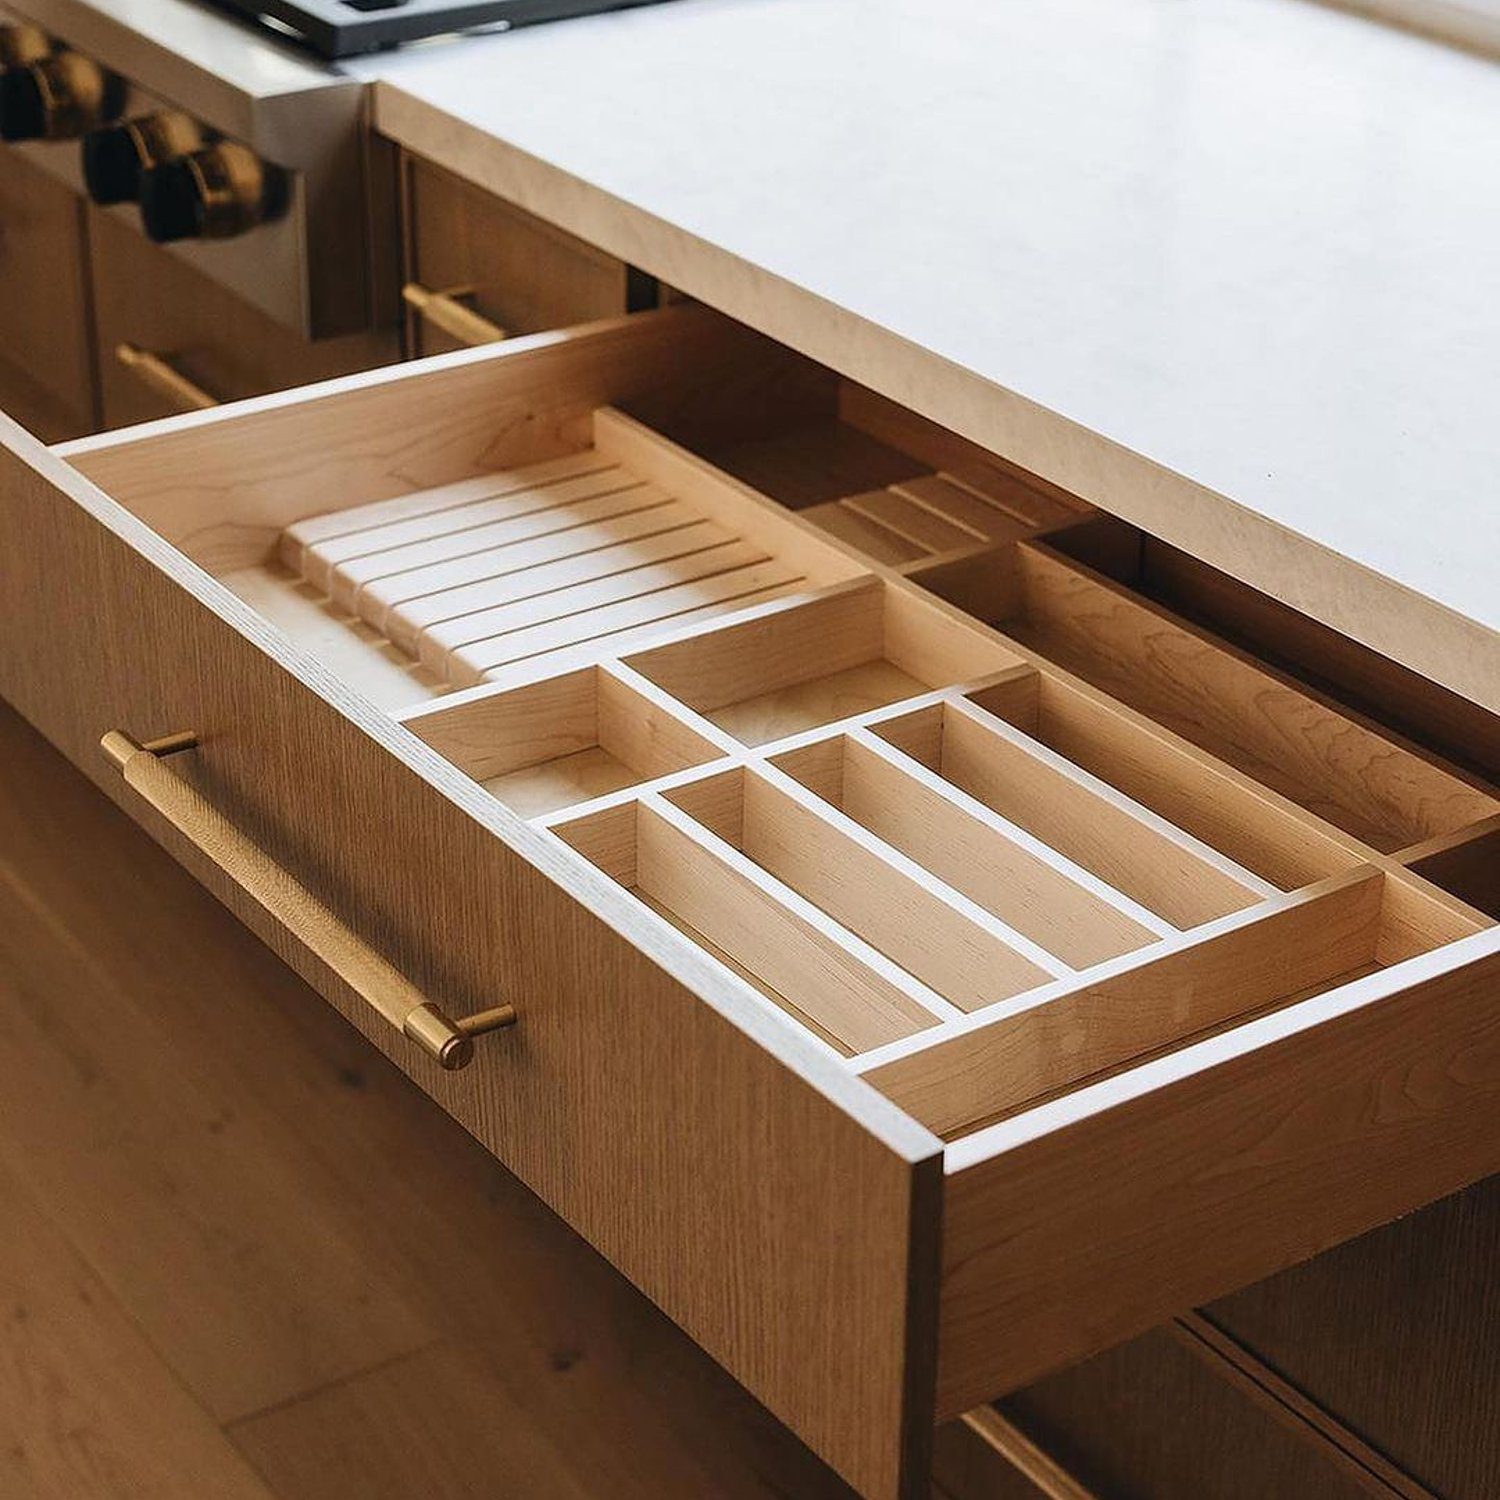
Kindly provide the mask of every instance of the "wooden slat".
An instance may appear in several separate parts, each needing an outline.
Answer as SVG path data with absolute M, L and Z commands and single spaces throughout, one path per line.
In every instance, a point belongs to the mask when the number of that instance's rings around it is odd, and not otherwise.
M 983 497 L 978 493 L 942 473 L 930 477 L 902 482 L 892 487 L 895 492 L 931 510 L 980 539 L 990 542 L 1011 540 L 1032 530 L 1031 523 Z
M 381 627 L 395 645 L 415 655 L 426 646 L 445 654 L 450 647 L 492 633 L 486 626 L 493 612 L 545 595 L 723 545 L 732 540 L 726 532 L 710 523 L 698 521 L 611 545 L 587 547 L 592 538 L 578 539 L 574 533 L 564 533 L 564 538 L 581 542 L 580 551 L 525 568 L 519 574 L 507 573 L 480 583 L 424 597 L 386 615 Z
M 519 485 L 516 489 L 430 512 L 398 522 L 362 528 L 301 549 L 301 570 L 310 583 L 338 599 L 347 597 L 340 579 L 347 571 L 365 577 L 361 570 L 377 569 L 387 559 L 398 561 L 412 548 L 424 562 L 420 548 L 432 547 L 434 555 L 449 555 L 445 548 L 464 548 L 469 535 L 484 528 L 630 489 L 640 483 L 635 477 L 614 466 L 541 485 Z M 282 547 L 283 561 L 290 549 Z
M 1085 1487 L 1069 1470 L 993 1406 L 982 1406 L 963 1415 L 963 1424 L 1028 1481 L 1045 1500 L 1097 1500 L 1094 1492 Z
M 1324 1454 L 1365 1493 L 1379 1500 L 1439 1500 L 1436 1495 L 1297 1388 L 1201 1312 L 1187 1312 L 1172 1319 L 1167 1328 L 1177 1341 L 1291 1432 Z
M 666 503 L 668 497 L 652 487 L 633 482 L 566 504 L 517 510 L 513 515 L 470 528 L 412 542 L 398 548 L 359 556 L 335 567 L 326 590 L 341 607 L 360 613 L 360 594 L 367 584 L 383 578 L 409 574 L 445 562 L 559 532 Z
M 1227 872 L 1222 862 L 1110 788 L 1029 745 L 1007 725 L 980 717 L 959 702 L 943 708 L 940 775 L 1131 898 L 1179 927 L 1188 928 L 1251 904 L 1263 893 Z M 900 725 L 876 731 L 900 746 Z
M 334 555 L 330 548 L 336 543 L 347 543 L 355 536 L 496 497 L 532 490 L 610 467 L 609 461 L 590 448 L 522 469 L 485 474 L 367 504 L 321 512 L 294 523 L 281 532 L 280 559 L 295 571 L 306 572 L 303 553 L 312 548 L 327 558 Z
M 881 525 L 930 553 L 945 552 L 974 542 L 977 536 L 972 531 L 911 498 L 898 489 L 885 489 L 847 497 L 842 501 L 845 508 Z
M 508 543 L 367 584 L 361 591 L 361 609 L 375 628 L 390 631 L 392 640 L 414 636 L 432 618 L 441 619 L 490 604 L 497 580 L 516 580 L 517 575 L 563 560 L 685 528 L 697 520 L 691 509 L 671 500 L 590 524 L 583 524 L 529 540 Z
M 1314 820 L 1177 736 L 1082 684 L 1045 669 L 1037 675 L 1023 704 L 1014 683 L 972 694 L 973 700 L 1016 725 L 1043 744 L 1279 888 L 1288 891 L 1353 867 L 1365 857 L 1351 839 Z
M 721 575 L 741 573 L 769 562 L 755 546 L 733 540 L 652 564 L 647 564 L 499 606 L 445 628 L 439 625 L 422 634 L 419 643 L 420 660 L 432 670 L 443 673 L 455 652 L 474 662 L 493 649 L 503 662 L 509 640 L 555 622 L 570 620 L 589 627 L 589 635 L 607 633 L 619 618 L 634 622 L 636 612 L 624 607 L 638 600 L 643 619 L 670 617 L 679 601 L 708 602 L 714 591 L 709 581 Z M 779 568 L 772 575 L 759 574 L 751 587 L 762 586 L 767 577 L 784 583 L 794 576 Z M 687 586 L 704 580 L 707 590 L 696 592 Z M 661 614 L 645 613 L 654 609 L 653 600 L 662 604 Z
M 790 564 L 778 559 L 744 565 L 704 578 L 604 605 L 597 609 L 470 644 L 453 651 L 449 656 L 451 680 L 462 683 L 474 682 L 507 665 L 621 632 L 678 618 L 705 607 L 722 606 L 771 588 L 788 586 L 802 580 Z
M 876 522 L 847 507 L 842 500 L 830 500 L 800 511 L 803 518 L 839 540 L 847 543 L 875 562 L 898 564 L 927 556 L 923 549 Z

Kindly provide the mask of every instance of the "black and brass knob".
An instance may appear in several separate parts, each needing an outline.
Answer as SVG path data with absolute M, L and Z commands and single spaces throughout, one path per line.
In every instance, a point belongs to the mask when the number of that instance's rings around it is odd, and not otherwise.
M 46 57 L 52 52 L 52 45 L 45 32 L 35 26 L 24 23 L 0 25 L 0 68 L 25 67 Z
M 204 131 L 191 116 L 175 111 L 164 111 L 93 130 L 82 141 L 82 168 L 86 186 L 94 202 L 105 205 L 136 200 L 139 196 L 142 174 L 160 164 L 176 159 L 204 146 Z
M 284 174 L 238 143 L 222 141 L 161 163 L 141 173 L 139 199 L 146 235 L 159 243 L 194 238 L 218 239 L 236 236 L 277 215 L 284 206 L 287 192 Z
M 125 81 L 79 53 L 61 50 L 22 66 L 9 67 L 0 74 L 0 138 L 8 141 L 73 139 L 118 117 L 124 105 Z

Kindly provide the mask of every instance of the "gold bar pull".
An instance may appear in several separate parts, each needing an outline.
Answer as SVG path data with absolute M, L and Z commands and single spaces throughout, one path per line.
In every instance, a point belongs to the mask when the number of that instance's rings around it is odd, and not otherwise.
M 114 729 L 99 741 L 104 754 L 121 772 L 127 784 L 268 913 L 298 939 L 370 1005 L 447 1070 L 462 1068 L 473 1059 L 473 1037 L 515 1024 L 517 1014 L 511 1005 L 500 1005 L 454 1021 L 237 828 L 196 789 L 169 768 L 161 757 L 195 748 L 197 736 L 184 732 L 141 743 Z
M 465 345 L 473 347 L 505 339 L 508 332 L 463 303 L 460 298 L 472 296 L 472 289 L 459 287 L 438 291 L 431 290 L 415 282 L 407 282 L 402 289 L 402 296 L 407 305 L 433 325 Z
M 183 412 L 213 408 L 221 404 L 218 399 L 179 372 L 162 357 L 126 342 L 116 345 L 115 355 L 119 364 L 139 379 L 141 383 Z

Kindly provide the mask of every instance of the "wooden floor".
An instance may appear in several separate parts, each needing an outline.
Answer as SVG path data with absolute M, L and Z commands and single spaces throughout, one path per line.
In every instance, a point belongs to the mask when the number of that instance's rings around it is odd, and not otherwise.
M 852 1493 L 632 1288 L 364 1042 L 3 705 L 0 712 L 0 1294 L 0 1500 L 476 1500 L 480 1497 L 802 1497 L 832 1500 Z

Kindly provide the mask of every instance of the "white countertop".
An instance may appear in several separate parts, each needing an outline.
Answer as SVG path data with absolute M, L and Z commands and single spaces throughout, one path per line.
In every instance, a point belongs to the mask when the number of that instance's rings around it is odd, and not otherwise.
M 376 81 L 376 123 L 406 145 L 1500 711 L 1500 66 L 1307 0 L 679 0 L 666 5 L 383 56 L 353 70 Z

